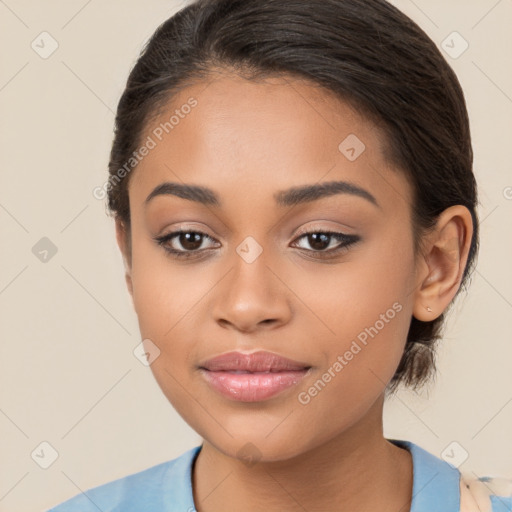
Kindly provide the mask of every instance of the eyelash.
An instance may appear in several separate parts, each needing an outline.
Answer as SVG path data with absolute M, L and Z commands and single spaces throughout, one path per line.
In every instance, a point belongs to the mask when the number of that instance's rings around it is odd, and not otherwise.
M 359 241 L 360 237 L 356 235 L 348 235 L 340 232 L 326 231 L 318 229 L 301 233 L 294 241 L 295 242 L 312 234 L 323 234 L 334 238 L 343 243 L 333 249 L 323 250 L 314 250 L 299 248 L 300 250 L 308 252 L 317 254 L 320 259 L 326 259 L 337 255 L 348 250 L 348 248 Z M 191 233 L 197 234 L 211 241 L 216 241 L 204 232 L 193 230 L 179 230 L 161 236 L 153 237 L 157 244 L 163 248 L 171 257 L 179 259 L 185 259 L 197 256 L 201 252 L 208 249 L 198 249 L 191 251 L 181 251 L 169 248 L 166 244 L 174 238 L 182 234 Z

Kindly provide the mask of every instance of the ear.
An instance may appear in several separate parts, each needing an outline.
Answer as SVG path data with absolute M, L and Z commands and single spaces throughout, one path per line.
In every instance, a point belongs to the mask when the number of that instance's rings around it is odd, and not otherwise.
M 115 220 L 116 238 L 118 246 L 122 254 L 125 270 L 125 279 L 129 293 L 133 297 L 133 287 L 131 275 L 131 248 L 130 235 L 129 231 L 130 227 L 125 225 L 121 219 L 117 218 Z
M 470 211 L 463 205 L 455 205 L 444 210 L 439 217 L 434 230 L 428 234 L 423 253 L 418 263 L 416 284 L 418 283 L 415 293 L 413 316 L 420 321 L 432 321 L 443 313 L 459 289 L 469 252 L 473 231 L 473 224 Z

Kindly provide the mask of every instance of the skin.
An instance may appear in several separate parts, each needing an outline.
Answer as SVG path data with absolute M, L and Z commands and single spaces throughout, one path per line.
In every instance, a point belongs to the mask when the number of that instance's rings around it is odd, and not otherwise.
M 339 99 L 305 81 L 275 78 L 254 83 L 227 72 L 214 74 L 209 81 L 187 86 L 167 105 L 160 118 L 147 127 L 145 138 L 193 95 L 199 103 L 138 165 L 130 179 L 131 251 L 122 221 L 116 220 L 117 240 L 125 260 L 126 276 L 143 339 L 151 339 L 161 352 L 150 367 L 164 394 L 189 425 L 205 439 L 193 471 L 194 498 L 198 512 L 235 510 L 340 511 L 408 511 L 412 494 L 412 462 L 409 452 L 383 438 L 382 417 L 385 388 L 396 370 L 403 351 L 411 315 L 423 321 L 434 319 L 446 309 L 459 287 L 473 231 L 470 213 L 463 205 L 450 207 L 440 215 L 436 229 L 424 237 L 424 252 L 414 255 L 411 219 L 412 190 L 404 175 L 386 161 L 383 150 L 385 138 L 378 128 Z M 232 350 L 246 351 L 267 350 L 312 365 L 311 373 L 298 385 L 262 403 L 234 402 L 212 390 L 196 369 L 201 361 Z M 293 207 L 276 206 L 274 194 L 289 187 L 345 179 L 367 190 L 376 198 L 379 206 L 355 195 L 338 194 Z M 308 390 L 351 345 L 361 331 L 375 323 L 396 302 L 402 308 L 326 386 L 305 405 L 298 402 L 298 393 Z M 202 241 L 203 256 L 181 261 L 172 257 L 152 238 L 181 228 L 205 232 L 216 242 Z M 171 195 L 158 195 L 144 207 L 144 200 L 158 184 L 167 181 L 207 186 L 219 195 L 221 207 L 208 206 Z M 319 229 L 359 235 L 359 241 L 336 255 L 324 260 L 298 229 L 314 232 Z M 350 134 L 355 134 L 367 147 L 355 161 L 349 161 L 337 147 Z M 249 235 L 264 249 L 250 265 L 235 250 Z M 254 463 L 244 461 L 243 451 L 252 450 Z M 185 250 L 176 238 L 171 247 Z M 333 238 L 329 248 L 340 244 Z

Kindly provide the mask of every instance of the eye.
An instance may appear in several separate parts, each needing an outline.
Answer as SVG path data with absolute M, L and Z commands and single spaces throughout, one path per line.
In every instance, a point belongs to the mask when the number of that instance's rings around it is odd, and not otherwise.
M 299 248 L 309 252 L 320 253 L 318 256 L 322 257 L 335 255 L 348 249 L 348 247 L 360 240 L 360 237 L 356 235 L 349 235 L 339 232 L 316 230 L 301 234 L 295 241 L 305 242 L 305 244 L 296 244 Z M 306 247 L 308 244 L 310 248 Z
M 209 247 L 205 247 L 204 242 L 216 242 L 214 239 L 205 233 L 198 231 L 193 231 L 179 230 L 161 236 L 155 237 L 153 239 L 169 253 L 178 258 L 183 257 L 185 258 L 198 255 L 196 253 L 202 252 Z
M 186 230 L 179 230 L 160 236 L 154 237 L 155 242 L 164 249 L 171 257 L 182 258 L 198 257 L 212 247 L 219 247 L 219 244 L 215 245 L 217 241 L 205 233 L 200 231 Z M 315 231 L 305 232 L 295 239 L 294 244 L 300 249 L 310 253 L 314 253 L 316 257 L 322 258 L 334 256 L 349 249 L 347 248 L 361 239 L 356 235 L 349 235 L 339 232 L 316 230 Z M 299 243 L 296 241 L 303 242 L 311 248 L 305 247 L 303 243 Z

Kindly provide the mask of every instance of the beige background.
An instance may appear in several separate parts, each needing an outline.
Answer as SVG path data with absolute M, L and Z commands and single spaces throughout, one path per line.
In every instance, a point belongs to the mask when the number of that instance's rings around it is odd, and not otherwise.
M 158 0 L 60 1 L 0 0 L 2 63 L 0 74 L 0 140 L 2 144 L 0 202 L 1 243 L 0 262 L 0 462 L 0 512 L 42 511 L 81 491 L 175 457 L 201 440 L 177 415 L 161 393 L 150 372 L 134 356 L 132 350 L 140 342 L 137 322 L 123 279 L 122 259 L 116 248 L 112 221 L 105 215 L 104 203 L 94 198 L 91 190 L 105 181 L 115 108 L 129 71 L 142 46 L 158 25 L 181 6 L 178 2 Z M 469 49 L 456 59 L 447 56 L 465 89 L 472 125 L 476 173 L 481 189 L 482 249 L 468 297 L 462 295 L 453 311 L 439 355 L 439 371 L 436 384 L 418 396 L 404 391 L 385 406 L 385 436 L 412 440 L 438 456 L 454 441 L 459 443 L 450 454 L 458 458 L 469 452 L 461 470 L 512 478 L 512 345 L 510 321 L 512 317 L 512 180 L 510 146 L 512 129 L 511 0 L 429 0 L 397 0 L 393 2 L 421 25 L 439 46 L 455 30 L 469 43 Z M 44 31 L 48 31 L 60 47 L 44 60 L 30 45 Z M 57 247 L 57 253 L 44 264 L 31 250 L 45 236 Z M 43 441 L 50 443 L 59 456 L 47 470 L 37 465 L 51 456 Z

